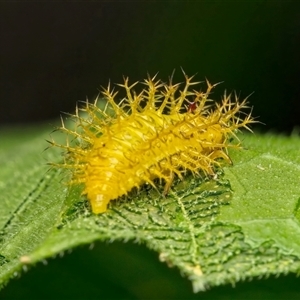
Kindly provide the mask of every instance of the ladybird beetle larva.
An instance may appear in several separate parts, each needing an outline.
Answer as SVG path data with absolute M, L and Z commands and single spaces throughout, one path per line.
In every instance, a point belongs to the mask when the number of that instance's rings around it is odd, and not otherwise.
M 118 92 L 114 92 L 110 85 L 101 92 L 107 103 L 106 107 L 101 109 L 97 106 L 98 96 L 94 103 L 87 102 L 82 108 L 76 108 L 76 113 L 71 117 L 75 119 L 76 126 L 74 130 L 66 128 L 63 121 L 59 129 L 72 137 L 76 142 L 64 145 L 51 141 L 52 145 L 64 149 L 65 153 L 64 162 L 53 166 L 72 170 L 71 184 L 84 184 L 83 194 L 89 199 L 93 213 L 97 214 L 105 212 L 109 202 L 146 183 L 150 184 L 156 188 L 154 180 L 159 178 L 165 182 L 164 195 L 168 192 L 174 177 L 178 176 L 181 180 L 187 171 L 197 174 L 201 171 L 208 175 L 214 175 L 214 167 L 220 164 L 219 159 L 231 162 L 226 150 L 230 147 L 240 148 L 239 142 L 235 134 L 238 129 L 243 127 L 249 130 L 248 124 L 254 122 L 250 115 L 240 111 L 246 107 L 246 99 L 239 103 L 236 95 L 233 102 L 230 95 L 224 95 L 221 104 L 212 104 L 208 97 L 211 91 L 216 85 L 212 85 L 207 80 L 207 90 L 203 92 L 194 88 L 201 82 L 192 82 L 193 77 L 185 75 L 185 84 L 181 87 L 181 83 L 173 84 L 171 76 L 168 84 L 149 76 L 143 81 L 144 88 L 138 95 L 133 89 L 138 83 L 129 84 L 129 79 L 125 78 L 123 84 L 117 84 L 126 91 L 126 97 L 117 105 L 116 98 Z M 232 137 L 238 141 L 235 146 L 229 142 Z M 108 112 L 112 109 L 114 114 Z M 81 112 L 85 112 L 85 117 Z

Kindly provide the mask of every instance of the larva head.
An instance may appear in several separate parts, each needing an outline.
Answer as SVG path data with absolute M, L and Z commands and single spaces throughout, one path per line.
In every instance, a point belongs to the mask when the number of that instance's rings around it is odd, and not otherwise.
M 111 199 L 111 195 L 108 190 L 105 194 L 104 192 L 101 194 L 97 194 L 97 191 L 95 194 L 87 192 L 86 193 L 90 202 L 92 210 L 95 214 L 97 214 L 105 212 L 107 210 L 107 206 Z M 102 189 L 105 189 L 105 186 L 102 186 Z

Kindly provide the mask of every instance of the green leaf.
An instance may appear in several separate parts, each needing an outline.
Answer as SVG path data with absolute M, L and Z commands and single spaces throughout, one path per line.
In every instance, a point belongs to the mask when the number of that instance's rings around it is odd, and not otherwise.
M 185 182 L 176 181 L 167 197 L 163 198 L 158 192 L 147 186 L 142 187 L 140 191 L 134 191 L 127 197 L 112 202 L 107 213 L 99 215 L 93 215 L 85 198 L 80 196 L 81 188 L 77 186 L 70 189 L 64 184 L 69 175 L 50 168 L 45 163 L 61 160 L 60 153 L 53 149 L 43 150 L 48 146 L 44 139 L 49 139 L 48 129 L 38 126 L 42 129 L 15 130 L 8 132 L 6 128 L 0 131 L 1 140 L 0 157 L 1 164 L 0 177 L 0 285 L 2 286 L 11 278 L 19 274 L 23 268 L 82 244 L 89 244 L 97 240 L 104 241 L 137 241 L 156 251 L 161 261 L 176 267 L 191 280 L 195 292 L 219 285 L 257 277 L 290 273 L 300 273 L 300 141 L 299 136 L 284 137 L 271 134 L 263 135 L 242 135 L 244 150 L 229 152 L 234 165 L 225 167 L 214 179 L 186 176 Z

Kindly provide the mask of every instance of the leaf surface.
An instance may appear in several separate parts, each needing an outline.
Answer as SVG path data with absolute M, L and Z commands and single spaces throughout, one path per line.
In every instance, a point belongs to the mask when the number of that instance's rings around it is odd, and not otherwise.
M 277 275 L 290 272 L 299 273 L 300 267 L 300 138 L 296 135 L 289 137 L 271 135 L 242 135 L 244 150 L 229 152 L 233 162 L 233 166 L 225 166 L 215 179 L 187 176 L 183 183 L 177 180 L 168 196 L 164 198 L 156 191 L 146 185 L 139 191 L 132 191 L 129 196 L 113 201 L 108 212 L 100 215 L 91 214 L 88 202 L 81 195 L 81 187 L 68 188 L 64 183 L 69 175 L 49 168 L 46 163 L 61 160 L 60 153 L 51 149 L 43 151 L 47 146 L 45 140 L 50 138 L 42 129 L 18 130 L 7 133 L 7 129 L 0 131 L 1 140 L 0 157 L 1 164 L 0 177 L 0 285 L 4 285 L 9 279 L 17 275 L 26 266 L 56 255 L 71 248 L 96 241 L 132 240 L 140 242 L 157 251 L 160 260 L 176 267 L 191 280 L 195 292 L 214 286 L 262 276 Z

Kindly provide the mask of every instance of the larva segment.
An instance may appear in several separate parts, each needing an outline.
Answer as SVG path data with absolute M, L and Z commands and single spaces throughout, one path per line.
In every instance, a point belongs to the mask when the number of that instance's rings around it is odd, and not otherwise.
M 124 84 L 118 85 L 125 89 L 126 97 L 118 105 L 116 101 L 117 94 L 109 85 L 102 93 L 109 105 L 102 111 L 97 105 L 97 100 L 93 103 L 88 103 L 80 110 L 86 113 L 88 117 L 81 117 L 78 108 L 73 116 L 77 125 L 74 131 L 67 129 L 63 122 L 60 129 L 78 141 L 76 145 L 59 145 L 54 142 L 52 144 L 66 150 L 65 162 L 56 166 L 71 169 L 72 177 L 71 184 L 84 183 L 83 194 L 87 195 L 94 213 L 98 214 L 105 212 L 110 201 L 128 193 L 134 187 L 138 188 L 146 182 L 156 188 L 154 180 L 158 178 L 164 180 L 166 184 L 163 194 L 167 194 L 175 175 L 183 180 L 186 170 L 198 175 L 200 171 L 213 176 L 215 166 L 220 165 L 220 159 L 230 162 L 227 152 L 228 147 L 238 148 L 241 146 L 229 144 L 229 137 L 234 137 L 237 130 L 243 127 L 249 130 L 248 125 L 254 122 L 249 114 L 242 118 L 241 110 L 247 107 L 246 100 L 239 103 L 237 97 L 233 103 L 230 96 L 225 93 L 221 104 L 212 105 L 208 103 L 208 96 L 214 86 L 207 81 L 207 92 L 192 90 L 198 84 L 185 74 L 186 83 L 181 91 L 180 84 L 173 84 L 172 80 L 167 84 L 153 78 L 148 77 L 144 82 L 145 87 L 140 94 L 136 94 L 133 88 L 137 83 L 130 85 L 128 78 L 124 78 Z M 184 106 L 193 104 L 193 108 L 181 113 Z M 109 113 L 109 106 L 113 113 Z

